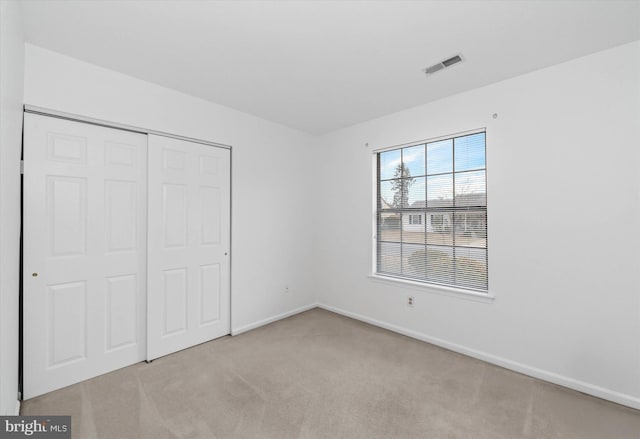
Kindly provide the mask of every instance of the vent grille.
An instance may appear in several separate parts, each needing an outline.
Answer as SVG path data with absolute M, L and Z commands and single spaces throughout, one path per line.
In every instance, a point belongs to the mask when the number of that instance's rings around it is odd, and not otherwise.
M 439 63 L 437 64 L 432 66 L 424 70 L 427 75 L 432 74 L 446 67 L 443 63 Z
M 458 55 L 455 56 L 446 60 L 442 61 L 442 64 L 444 64 L 444 66 L 448 67 L 452 65 L 462 61 L 462 58 Z
M 445 68 L 449 67 L 455 64 L 462 62 L 463 60 L 462 56 L 459 54 L 444 60 L 425 69 L 424 68 L 424 72 L 428 75 L 430 75 Z

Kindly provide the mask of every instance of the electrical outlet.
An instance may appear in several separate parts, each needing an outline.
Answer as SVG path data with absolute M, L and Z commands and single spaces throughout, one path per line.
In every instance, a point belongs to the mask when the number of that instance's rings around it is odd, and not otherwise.
M 289 287 L 290 286 L 286 285 L 284 290 L 285 294 L 288 294 L 289 292 Z
M 413 296 L 407 296 L 407 306 L 410 307 L 414 307 L 415 301 Z

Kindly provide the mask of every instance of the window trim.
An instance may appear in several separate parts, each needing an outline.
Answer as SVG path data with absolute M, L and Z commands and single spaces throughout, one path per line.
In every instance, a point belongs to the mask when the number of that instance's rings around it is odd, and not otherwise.
M 474 129 L 395 145 L 376 148 L 371 150 L 371 179 L 372 197 L 371 205 L 372 209 L 371 222 L 372 237 L 371 244 L 371 270 L 368 277 L 375 281 L 390 284 L 399 285 L 437 294 L 485 302 L 492 302 L 495 298 L 490 283 L 491 276 L 488 276 L 487 290 L 481 290 L 470 288 L 465 288 L 424 281 L 419 281 L 389 274 L 382 274 L 377 272 L 377 250 L 378 244 L 377 240 L 378 226 L 377 221 L 378 211 L 377 207 L 378 199 L 378 154 L 383 152 L 459 137 L 481 133 L 485 133 L 485 143 L 487 133 L 486 127 Z M 489 254 L 488 241 L 489 229 L 488 188 L 487 189 L 487 204 L 486 208 L 487 216 L 487 274 L 489 274 Z M 485 180 L 488 187 L 488 164 L 485 144 Z
M 440 295 L 465 299 L 481 302 L 485 302 L 489 303 L 495 301 L 495 294 L 489 291 L 485 292 L 481 292 L 476 290 L 465 289 L 433 283 L 415 281 L 405 278 L 397 277 L 390 275 L 381 275 L 374 272 L 367 276 L 373 281 L 390 285 L 401 286 L 413 289 L 419 291 L 423 291 Z
M 391 146 L 387 146 L 374 149 L 371 151 L 374 157 L 379 153 L 397 149 L 402 148 L 420 145 L 424 143 L 430 143 L 437 142 L 441 140 L 446 140 L 455 137 L 461 137 L 476 134 L 487 131 L 486 127 L 476 129 L 458 132 L 430 138 L 408 142 Z

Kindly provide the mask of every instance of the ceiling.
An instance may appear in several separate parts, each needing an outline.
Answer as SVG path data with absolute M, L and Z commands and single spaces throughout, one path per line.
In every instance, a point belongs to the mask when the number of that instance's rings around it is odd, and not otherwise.
M 45 1 L 22 1 L 27 42 L 307 132 L 321 134 L 625 43 L 640 39 L 640 1 L 228 1 Z M 466 61 L 427 77 L 421 69 L 461 52 Z

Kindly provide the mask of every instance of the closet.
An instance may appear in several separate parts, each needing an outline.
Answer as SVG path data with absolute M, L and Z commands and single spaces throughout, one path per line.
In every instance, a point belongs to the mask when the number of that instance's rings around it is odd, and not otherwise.
M 44 115 L 25 113 L 24 127 L 23 234 L 23 395 L 27 399 L 144 360 L 150 360 L 228 334 L 230 330 L 230 149 L 157 134 L 151 134 Z

